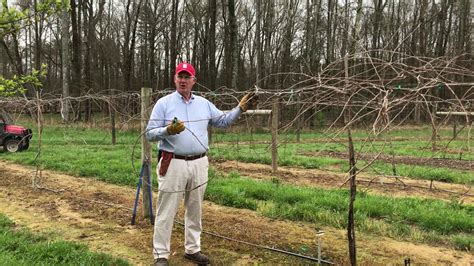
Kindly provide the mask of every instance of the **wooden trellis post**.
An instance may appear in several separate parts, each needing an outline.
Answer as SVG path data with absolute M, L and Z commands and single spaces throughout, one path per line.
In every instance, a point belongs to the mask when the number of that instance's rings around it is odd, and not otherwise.
M 304 113 L 299 116 L 296 121 L 297 129 L 297 136 L 296 138 L 298 143 L 300 143 L 301 139 L 301 131 L 303 127 L 304 119 Z M 298 102 L 296 106 L 297 112 L 300 112 L 301 110 L 301 99 L 299 91 L 297 94 L 297 102 Z
M 37 140 L 38 146 L 38 155 L 36 169 L 36 174 L 33 176 L 32 183 L 33 188 L 39 188 L 38 186 L 38 182 L 37 178 L 39 178 L 39 181 L 42 181 L 42 160 L 41 156 L 42 144 L 43 119 L 41 107 L 41 96 L 40 92 L 36 89 L 37 109 L 37 122 L 38 138 L 37 136 L 38 142 Z
M 351 122 L 352 118 L 351 111 L 351 99 L 349 95 L 346 95 L 347 105 L 348 106 L 346 110 L 344 110 L 344 123 L 347 128 L 348 140 L 349 169 L 350 191 L 347 232 L 349 253 L 351 265 L 356 265 L 356 246 L 355 223 L 354 208 L 354 204 L 356 197 L 357 189 L 356 184 L 357 172 L 356 168 L 355 153 L 352 136 L 351 129 Z M 344 63 L 346 83 L 346 91 L 350 89 L 349 85 L 347 85 L 347 81 L 349 77 L 348 57 L 346 56 L 344 59 Z
M 436 121 L 437 103 L 435 103 L 433 107 L 433 110 L 431 115 L 432 133 L 431 139 L 432 143 L 432 150 L 434 153 L 437 149 L 437 128 Z
M 272 110 L 272 121 L 271 125 L 272 139 L 272 171 L 274 174 L 277 170 L 278 166 L 278 143 L 277 139 L 278 135 L 279 113 L 279 100 L 277 96 L 273 99 Z
M 467 133 L 467 151 L 470 152 L 470 138 L 472 123 L 471 117 L 474 117 L 474 112 L 470 112 L 468 111 L 464 112 L 458 111 L 439 111 L 434 114 L 439 115 L 446 115 L 461 116 L 465 117 L 466 128 L 467 127 L 468 128 Z M 455 127 L 454 126 L 453 133 L 453 138 L 455 138 L 458 133 Z M 456 125 L 457 124 L 453 125 L 456 126 Z
M 144 208 L 143 209 L 145 218 L 150 218 L 150 216 L 153 212 L 151 204 L 151 181 L 152 175 L 151 158 L 151 146 L 143 133 L 141 141 L 142 150 L 141 155 L 142 167 L 146 167 L 146 169 L 143 169 L 143 190 L 142 188 L 143 204 Z M 149 118 L 150 118 L 151 110 L 149 107 L 151 106 L 151 96 L 152 88 L 141 88 L 141 132 L 145 132 Z

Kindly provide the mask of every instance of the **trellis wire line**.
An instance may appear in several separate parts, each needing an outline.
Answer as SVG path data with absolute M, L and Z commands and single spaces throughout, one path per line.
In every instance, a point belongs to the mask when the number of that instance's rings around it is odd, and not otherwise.
M 335 60 L 322 69 L 317 75 L 312 76 L 300 73 L 277 73 L 264 78 L 269 80 L 280 75 L 286 75 L 296 77 L 296 82 L 288 88 L 277 90 L 270 90 L 258 89 L 258 94 L 267 97 L 262 102 L 263 106 L 269 105 L 271 97 L 280 97 L 282 102 L 289 106 L 295 103 L 302 105 L 295 118 L 282 128 L 290 129 L 297 118 L 310 111 L 317 106 L 327 106 L 342 107 L 340 114 L 327 129 L 326 133 L 336 126 L 346 108 L 359 108 L 351 120 L 332 135 L 334 138 L 341 134 L 348 127 L 371 116 L 376 115 L 373 123 L 374 135 L 384 132 L 386 127 L 395 122 L 395 118 L 402 115 L 402 111 L 406 109 L 408 105 L 414 102 L 424 104 L 428 110 L 431 105 L 442 104 L 447 104 L 454 109 L 465 110 L 465 104 L 472 102 L 473 90 L 473 83 L 456 81 L 455 76 L 474 77 L 473 71 L 456 63 L 456 57 L 449 58 L 445 57 L 432 58 L 407 55 L 402 53 L 386 51 L 389 57 L 385 58 L 372 58 L 366 50 L 350 57 L 355 63 L 353 68 L 360 68 L 364 71 L 351 71 L 351 76 L 343 78 L 342 59 Z M 109 102 L 120 98 L 138 100 L 139 93 L 120 93 L 110 96 L 110 90 L 95 95 L 89 94 L 77 97 L 58 98 L 54 99 L 53 95 L 45 94 L 41 101 L 41 105 L 51 105 L 65 100 L 80 102 L 88 100 L 95 102 L 100 101 Z M 229 104 L 225 101 L 225 97 L 236 100 L 241 92 L 224 87 L 217 88 L 218 93 L 214 92 L 198 83 L 199 87 L 204 88 L 207 92 L 196 91 L 194 94 L 213 97 L 219 96 L 217 102 L 223 104 Z M 453 97 L 452 99 L 442 99 L 430 91 L 441 83 Z M 454 86 L 470 86 L 463 95 L 458 96 L 454 90 Z M 412 88 L 406 87 L 401 87 L 394 89 L 396 84 L 405 83 L 409 78 L 413 80 Z M 153 96 L 163 95 L 174 91 L 169 89 L 153 93 Z M 353 95 L 354 99 L 348 104 L 341 95 Z M 310 100 L 298 101 L 294 100 L 294 95 L 300 95 Z M 390 120 L 388 112 L 399 112 Z M 407 64 L 408 60 L 412 60 L 415 64 Z M 118 108 L 113 105 L 113 109 L 120 113 Z M 404 96 L 396 92 L 405 92 Z M 404 120 L 409 119 L 406 114 Z M 129 117 L 134 120 L 134 115 Z M 384 97 L 380 100 L 382 93 Z M 257 153 L 256 149 L 251 151 Z
M 133 161 L 135 148 L 136 147 L 139 141 L 142 137 L 144 135 L 149 131 L 150 131 L 157 128 L 151 128 L 146 130 L 138 136 L 133 147 L 131 157 L 132 168 L 134 172 L 138 169 L 134 166 L 134 159 Z M 158 190 L 159 192 L 168 193 L 180 193 L 189 192 L 194 190 L 207 184 L 212 178 L 211 176 L 211 178 L 204 182 L 190 189 L 179 190 L 175 191 L 167 191 L 159 189 Z M 195 137 L 198 142 L 206 151 L 206 153 L 208 152 L 208 148 L 202 143 L 192 130 L 191 130 L 187 127 L 184 128 L 189 131 Z M 185 122 L 191 122 L 189 121 L 182 121 Z M 160 120 L 156 120 L 154 121 L 158 121 Z M 160 160 L 160 158 L 157 159 Z
M 132 168 L 135 172 L 137 170 L 135 166 L 134 165 L 134 153 L 135 149 L 138 144 L 139 140 L 148 132 L 157 128 L 149 128 L 140 134 L 137 138 L 134 145 L 132 150 L 131 157 Z M 166 191 L 159 189 L 157 190 L 166 193 L 178 193 L 189 192 L 194 190 L 205 185 L 214 178 L 212 176 L 211 178 L 204 182 L 198 185 L 193 188 L 189 189 L 174 191 Z M 214 117 L 204 119 L 188 120 L 180 120 L 181 122 L 186 123 L 190 123 L 208 120 L 211 120 L 220 118 L 226 115 L 225 113 Z M 206 151 L 207 154 L 208 150 L 208 149 L 190 128 L 186 127 L 184 128 L 189 131 L 197 141 Z M 148 121 L 156 121 L 171 122 L 172 120 L 151 119 Z M 158 160 L 160 159 L 159 157 Z
M 327 264 L 333 265 L 335 264 L 327 260 L 315 258 L 313 257 L 297 253 L 292 252 L 285 250 L 267 246 L 262 245 L 253 243 L 246 241 L 233 238 L 225 236 L 205 230 L 201 231 L 205 234 L 206 234 L 226 240 L 243 244 L 254 247 L 271 251 L 288 255 L 313 261 L 320 262 Z M 182 226 L 185 224 L 180 221 L 176 220 L 175 220 L 176 223 Z
M 233 238 L 221 235 L 207 230 L 203 230 L 203 233 L 226 240 L 259 248 L 268 250 L 270 251 L 284 254 L 309 260 L 314 261 L 318 261 L 318 258 L 316 258 L 305 255 L 292 252 L 281 249 L 271 247 L 257 244 L 246 241 Z M 98 204 L 105 205 L 110 207 L 122 209 L 127 210 L 132 210 L 132 208 L 124 206 L 120 204 L 103 201 L 89 199 L 68 193 L 70 198 L 75 198 L 81 200 L 90 202 L 94 204 Z M 48 191 L 53 192 L 57 194 L 62 193 L 65 191 L 64 189 L 60 190 L 49 189 L 45 188 L 40 188 Z M 335 264 L 327 260 L 320 259 L 321 262 L 328 264 Z M 175 219 L 176 223 L 184 227 L 184 223 L 180 222 L 179 220 Z
M 271 98 L 278 97 L 290 107 L 294 102 L 302 105 L 297 115 L 303 117 L 305 113 L 321 106 L 327 106 L 342 107 L 341 114 L 348 108 L 361 108 L 355 111 L 355 116 L 332 136 L 334 138 L 340 135 L 343 131 L 366 118 L 370 120 L 371 116 L 375 116 L 372 127 L 375 136 L 385 131 L 388 125 L 395 122 L 395 116 L 389 114 L 398 112 L 401 117 L 403 111 L 418 98 L 428 111 L 432 105 L 445 104 L 455 110 L 466 111 L 466 103 L 471 103 L 473 95 L 472 91 L 473 83 L 456 81 L 455 78 L 462 75 L 468 80 L 474 76 L 471 70 L 456 64 L 456 58 L 436 58 L 416 57 L 390 52 L 388 60 L 369 57 L 367 51 L 353 55 L 355 68 L 363 69 L 348 78 L 342 78 L 341 60 L 335 60 L 322 69 L 320 73 L 315 76 L 300 75 L 307 78 L 297 82 L 292 86 L 286 89 L 276 91 L 260 90 L 261 95 L 267 98 L 262 100 L 262 106 L 269 106 Z M 46 106 L 60 105 L 63 101 L 75 102 L 91 101 L 96 103 L 100 101 L 110 103 L 118 99 L 102 95 L 94 95 L 88 94 L 81 98 L 47 99 L 39 103 Z M 443 84 L 447 92 L 452 94 L 453 99 L 443 99 L 430 91 L 439 84 Z M 220 93 L 222 99 L 217 99 L 218 104 L 229 104 L 225 98 L 238 99 L 233 95 L 238 95 L 235 91 L 226 89 L 228 93 Z M 403 83 L 410 78 L 415 83 L 412 89 L 408 88 L 391 89 L 398 83 Z M 471 87 L 462 95 L 457 95 L 453 87 L 461 85 Z M 114 111 L 128 117 L 129 121 L 135 117 L 119 109 L 117 104 L 111 104 Z M 295 102 L 291 96 L 298 92 L 305 100 Z M 123 99 L 137 101 L 139 95 L 135 93 Z M 326 132 L 334 128 L 342 116 L 335 119 Z M 345 99 L 344 95 L 353 95 L 353 101 L 349 104 Z M 194 92 L 197 94 L 214 96 L 216 94 L 204 92 Z M 408 60 L 415 60 L 415 66 L 407 64 Z M 292 127 L 295 119 L 286 125 L 288 129 Z M 386 97 L 380 100 L 381 94 L 385 93 Z M 363 143 L 371 142 L 368 137 Z M 290 74 L 298 77 L 297 72 Z M 26 108 L 31 105 L 26 101 Z M 406 95 L 395 95 L 400 92 Z M 276 76 L 268 76 L 269 80 Z M 429 114 L 432 121 L 434 116 Z M 295 88 L 300 84 L 302 88 Z M 288 72 L 281 75 L 290 75 Z M 409 118 L 405 113 L 405 119 Z M 354 59 L 357 55 L 359 59 Z M 304 83 L 314 83 L 309 85 Z M 161 94 L 153 94 L 157 96 Z

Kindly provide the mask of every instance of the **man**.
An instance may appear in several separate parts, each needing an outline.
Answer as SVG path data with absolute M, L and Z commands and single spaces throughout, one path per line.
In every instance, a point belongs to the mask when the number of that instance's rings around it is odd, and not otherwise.
M 192 89 L 196 82 L 195 69 L 190 63 L 182 63 L 177 66 L 174 78 L 176 91 L 158 100 L 153 109 L 147 128 L 146 138 L 151 141 L 160 141 L 159 146 L 161 157 L 157 168 L 159 189 L 153 241 L 153 253 L 155 260 L 155 265 L 168 265 L 168 260 L 170 253 L 170 241 L 173 222 L 181 200 L 184 193 L 185 215 L 185 258 L 199 264 L 209 264 L 209 258 L 201 252 L 200 237 L 202 229 L 201 219 L 203 198 L 208 178 L 208 136 L 207 129 L 209 124 L 216 127 L 229 127 L 255 100 L 252 93 L 245 95 L 234 109 L 225 114 L 205 98 L 193 94 Z

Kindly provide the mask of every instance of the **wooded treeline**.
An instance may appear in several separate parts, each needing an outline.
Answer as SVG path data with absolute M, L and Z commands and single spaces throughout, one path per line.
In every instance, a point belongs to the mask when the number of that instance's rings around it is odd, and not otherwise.
M 107 90 L 137 91 L 144 86 L 157 90 L 173 87 L 172 78 L 177 63 L 184 60 L 192 63 L 197 69 L 199 83 L 211 91 L 223 86 L 238 90 L 248 89 L 256 83 L 263 88 L 273 89 L 286 88 L 296 81 L 291 75 L 272 75 L 270 74 L 295 72 L 316 75 L 322 68 L 352 52 L 353 39 L 357 40 L 355 50 L 370 50 L 370 56 L 377 59 L 395 55 L 384 51 L 392 51 L 415 56 L 438 57 L 456 57 L 460 65 L 472 69 L 472 20 L 473 4 L 468 0 L 284 0 L 219 0 L 118 0 L 114 1 L 96 0 L 63 0 L 64 12 L 45 12 L 37 8 L 41 0 L 19 0 L 3 4 L 2 13 L 12 9 L 23 10 L 29 9 L 30 16 L 22 20 L 9 21 L 4 18 L 0 22 L 0 74 L 6 78 L 30 72 L 32 68 L 39 69 L 42 64 L 47 64 L 48 74 L 44 81 L 44 91 L 62 95 L 64 86 L 72 96 Z M 355 39 L 353 30 L 357 9 L 362 12 L 359 35 Z M 33 96 L 31 90 L 26 96 Z

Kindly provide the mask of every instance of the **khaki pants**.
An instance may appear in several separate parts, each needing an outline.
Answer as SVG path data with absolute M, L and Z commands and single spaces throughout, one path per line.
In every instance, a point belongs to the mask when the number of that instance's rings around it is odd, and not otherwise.
M 197 188 L 196 187 L 208 181 L 208 170 L 209 164 L 207 156 L 194 160 L 190 160 L 172 159 L 168 169 L 164 176 L 159 176 L 160 163 L 157 168 L 159 190 L 158 195 L 153 241 L 153 254 L 154 258 L 168 258 L 170 254 L 170 242 L 174 219 L 178 209 L 180 202 L 184 194 L 185 218 L 185 252 L 189 254 L 195 253 L 201 250 L 200 239 L 202 228 L 201 218 L 202 212 L 202 204 L 207 183 Z M 194 189 L 195 190 L 183 192 L 181 191 Z

